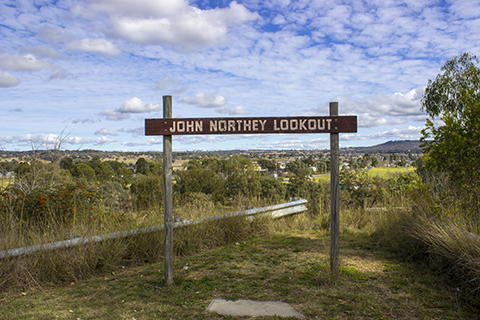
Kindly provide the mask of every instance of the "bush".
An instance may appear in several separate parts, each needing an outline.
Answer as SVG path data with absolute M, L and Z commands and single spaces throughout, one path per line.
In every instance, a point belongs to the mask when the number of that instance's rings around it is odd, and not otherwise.
M 146 210 L 152 208 L 160 208 L 163 204 L 163 177 L 151 174 L 146 175 L 138 174 L 134 179 L 130 187 L 130 190 L 132 194 L 133 202 L 135 206 L 136 210 Z
M 15 185 L 6 189 L 1 192 L 0 212 L 11 213 L 21 225 L 47 225 L 50 223 L 60 224 L 58 223 L 70 224 L 75 220 L 77 215 L 81 215 L 87 218 L 86 221 L 96 212 L 96 205 L 99 198 L 96 192 L 84 184 L 77 183 L 75 184 L 62 184 L 54 186 L 38 187 L 32 190 L 25 191 Z

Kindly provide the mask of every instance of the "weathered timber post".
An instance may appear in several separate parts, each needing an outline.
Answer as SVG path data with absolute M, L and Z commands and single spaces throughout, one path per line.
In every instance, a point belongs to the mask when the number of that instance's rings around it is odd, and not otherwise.
M 339 212 L 340 205 L 339 192 L 339 133 L 330 133 L 331 170 L 331 208 L 330 217 L 331 221 L 330 254 L 330 262 L 332 279 L 335 283 L 339 277 L 339 227 L 340 223 Z M 338 102 L 332 102 L 329 104 L 330 116 L 334 117 L 338 116 Z M 335 119 L 332 125 L 336 131 L 337 129 L 337 124 Z
M 172 187 L 172 135 L 163 135 L 163 163 L 164 171 L 163 175 L 164 185 L 164 225 L 165 241 L 164 245 L 165 265 L 165 279 L 167 287 L 174 284 L 174 264 L 173 241 L 173 210 Z M 163 107 L 164 119 L 172 118 L 172 96 L 163 96 Z

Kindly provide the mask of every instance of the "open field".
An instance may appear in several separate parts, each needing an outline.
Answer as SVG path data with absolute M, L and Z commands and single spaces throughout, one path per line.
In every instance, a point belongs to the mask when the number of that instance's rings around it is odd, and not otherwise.
M 175 286 L 167 287 L 163 285 L 163 263 L 154 264 L 117 270 L 103 276 L 65 286 L 46 286 L 24 292 L 17 291 L 0 295 L 0 319 L 235 319 L 239 318 L 208 314 L 204 311 L 215 297 L 230 300 L 244 299 L 285 301 L 310 319 L 478 319 L 479 313 L 461 303 L 456 286 L 448 286 L 429 272 L 409 263 L 399 261 L 392 255 L 379 250 L 362 234 L 348 233 L 341 236 L 341 258 L 340 279 L 336 286 L 330 284 L 328 270 L 329 234 L 323 232 L 290 231 L 262 237 L 257 236 L 241 242 L 203 251 L 195 255 L 176 258 L 175 266 Z M 258 319 L 278 319 L 278 317 L 259 317 Z
M 368 174 L 371 176 L 378 176 L 383 178 L 387 178 L 400 173 L 407 173 L 415 171 L 417 169 L 414 167 L 380 167 L 376 168 L 372 168 L 371 170 L 368 170 Z
M 366 171 L 370 176 L 375 177 L 388 178 L 400 173 L 408 173 L 413 172 L 417 169 L 414 167 L 378 167 L 367 170 Z M 330 181 L 330 173 L 328 173 L 325 178 L 325 174 L 320 174 L 314 175 L 313 179 L 317 182 L 324 181 Z
M 5 188 L 9 185 L 10 182 L 13 182 L 13 179 L 9 178 L 0 178 L 0 190 L 1 190 Z

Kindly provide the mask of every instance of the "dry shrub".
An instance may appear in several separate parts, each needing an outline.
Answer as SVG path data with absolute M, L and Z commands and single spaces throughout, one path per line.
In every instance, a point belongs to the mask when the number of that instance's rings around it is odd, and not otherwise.
M 416 261 L 426 266 L 449 279 L 452 285 L 459 289 L 465 299 L 476 304 L 480 303 L 480 238 L 479 233 L 480 227 L 479 222 L 472 218 L 474 215 L 464 213 L 461 205 L 455 203 L 456 199 L 444 200 L 440 201 L 432 191 L 425 188 L 415 195 L 413 210 L 388 212 L 378 221 L 376 229 L 373 235 L 379 245 L 386 247 L 405 259 Z

